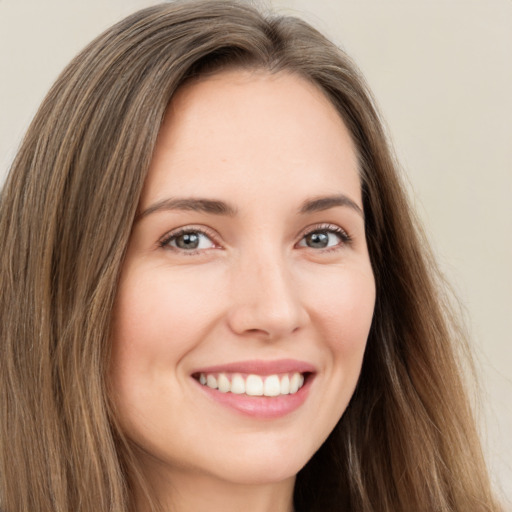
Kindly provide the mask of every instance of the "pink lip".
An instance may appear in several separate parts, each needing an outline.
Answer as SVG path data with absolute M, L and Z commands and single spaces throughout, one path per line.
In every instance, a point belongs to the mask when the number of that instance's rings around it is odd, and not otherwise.
M 283 395 L 275 397 L 253 396 L 235 394 L 230 392 L 224 393 L 201 384 L 194 378 L 196 385 L 210 398 L 222 405 L 232 409 L 238 413 L 258 419 L 276 419 L 287 415 L 299 408 L 306 400 L 314 379 L 315 367 L 308 363 L 288 359 L 286 360 L 268 361 L 256 360 L 231 363 L 201 368 L 196 370 L 193 375 L 201 373 L 233 373 L 267 375 L 297 372 L 309 374 L 304 384 L 295 394 Z
M 279 374 L 296 372 L 303 373 L 314 373 L 316 370 L 314 366 L 309 363 L 297 360 L 289 359 L 282 359 L 280 360 L 267 361 L 263 360 L 255 360 L 235 362 L 207 367 L 200 368 L 194 371 L 193 374 L 206 373 L 233 373 L 265 375 Z

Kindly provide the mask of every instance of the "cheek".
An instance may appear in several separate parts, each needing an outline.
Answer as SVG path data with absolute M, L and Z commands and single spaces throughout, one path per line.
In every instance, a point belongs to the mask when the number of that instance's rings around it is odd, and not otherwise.
M 325 356 L 323 360 L 325 364 L 318 378 L 318 384 L 323 390 L 323 397 L 313 414 L 316 418 L 324 418 L 323 422 L 318 423 L 320 430 L 319 439 L 325 440 L 345 411 L 356 387 L 360 374 L 368 336 L 373 316 L 375 297 L 375 287 L 373 275 L 369 267 L 357 272 L 347 267 L 335 269 L 330 275 L 324 275 L 323 280 L 317 279 L 317 284 L 324 283 L 324 292 L 309 298 L 309 307 L 313 322 L 320 336 L 320 348 Z
M 187 279 L 171 279 L 162 268 L 133 274 L 126 269 L 120 284 L 114 310 L 112 329 L 112 349 L 109 372 L 111 396 L 121 426 L 130 437 L 150 446 L 153 438 L 157 438 L 154 417 L 166 418 L 170 405 L 163 397 L 173 397 L 173 405 L 178 407 L 183 395 L 183 382 L 179 378 L 182 361 L 201 341 L 203 331 L 213 311 L 205 311 L 198 299 L 197 288 Z
M 323 337 L 328 342 L 330 350 L 334 353 L 345 357 L 354 356 L 360 359 L 365 347 L 373 316 L 375 301 L 375 285 L 373 275 L 370 268 L 355 272 L 351 271 L 339 272 L 329 280 L 329 286 L 325 288 L 325 292 L 319 295 L 311 309 L 318 318 L 318 324 L 323 331 Z
M 216 315 L 212 308 L 216 301 L 209 298 L 208 293 L 198 293 L 198 287 L 201 283 L 197 279 L 187 279 L 187 275 L 181 276 L 166 276 L 166 272 L 153 270 L 144 274 L 142 278 L 135 279 L 128 274 L 121 282 L 116 303 L 113 328 L 114 338 L 113 343 L 118 355 L 126 358 L 130 354 L 135 358 L 134 363 L 142 364 L 145 362 L 165 365 L 178 360 L 200 340 L 202 331 L 207 332 L 211 319 Z M 210 286 L 203 286 L 203 290 L 211 290 Z

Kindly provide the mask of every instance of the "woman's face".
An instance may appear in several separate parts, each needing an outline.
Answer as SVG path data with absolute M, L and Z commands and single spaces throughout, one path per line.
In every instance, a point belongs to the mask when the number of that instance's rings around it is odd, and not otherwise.
M 228 71 L 182 87 L 172 101 L 161 130 L 124 262 L 114 315 L 111 372 L 112 397 L 124 432 L 139 448 L 144 465 L 176 478 L 184 474 L 241 483 L 265 483 L 291 480 L 329 435 L 347 406 L 358 380 L 374 307 L 375 287 L 366 244 L 357 159 L 351 137 L 335 109 L 316 87 L 298 76 L 285 73 L 271 75 L 262 71 Z

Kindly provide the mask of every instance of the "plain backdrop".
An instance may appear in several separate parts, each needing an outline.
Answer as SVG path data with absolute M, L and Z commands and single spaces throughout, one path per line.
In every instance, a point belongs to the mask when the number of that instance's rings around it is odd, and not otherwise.
M 354 58 L 367 78 L 386 121 L 398 156 L 408 177 L 411 195 L 444 271 L 454 286 L 467 312 L 474 347 L 483 383 L 483 438 L 492 473 L 508 504 L 512 508 L 512 102 L 512 0 L 266 0 L 266 4 L 281 12 L 300 15 L 332 38 Z M 2 182 L 22 136 L 44 95 L 61 70 L 84 45 L 114 22 L 135 10 L 156 3 L 146 0 L 0 0 L 0 183 Z

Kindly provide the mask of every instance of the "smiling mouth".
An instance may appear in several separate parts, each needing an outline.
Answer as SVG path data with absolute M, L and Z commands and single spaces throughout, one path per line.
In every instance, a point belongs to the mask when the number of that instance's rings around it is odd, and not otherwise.
M 309 372 L 302 373 L 298 372 L 294 372 L 279 374 L 265 375 L 233 373 L 222 372 L 216 373 L 206 373 L 200 372 L 192 376 L 202 385 L 211 389 L 216 390 L 222 393 L 231 393 L 240 395 L 253 396 L 276 397 L 286 395 L 292 395 L 298 392 L 303 386 L 308 377 Z

